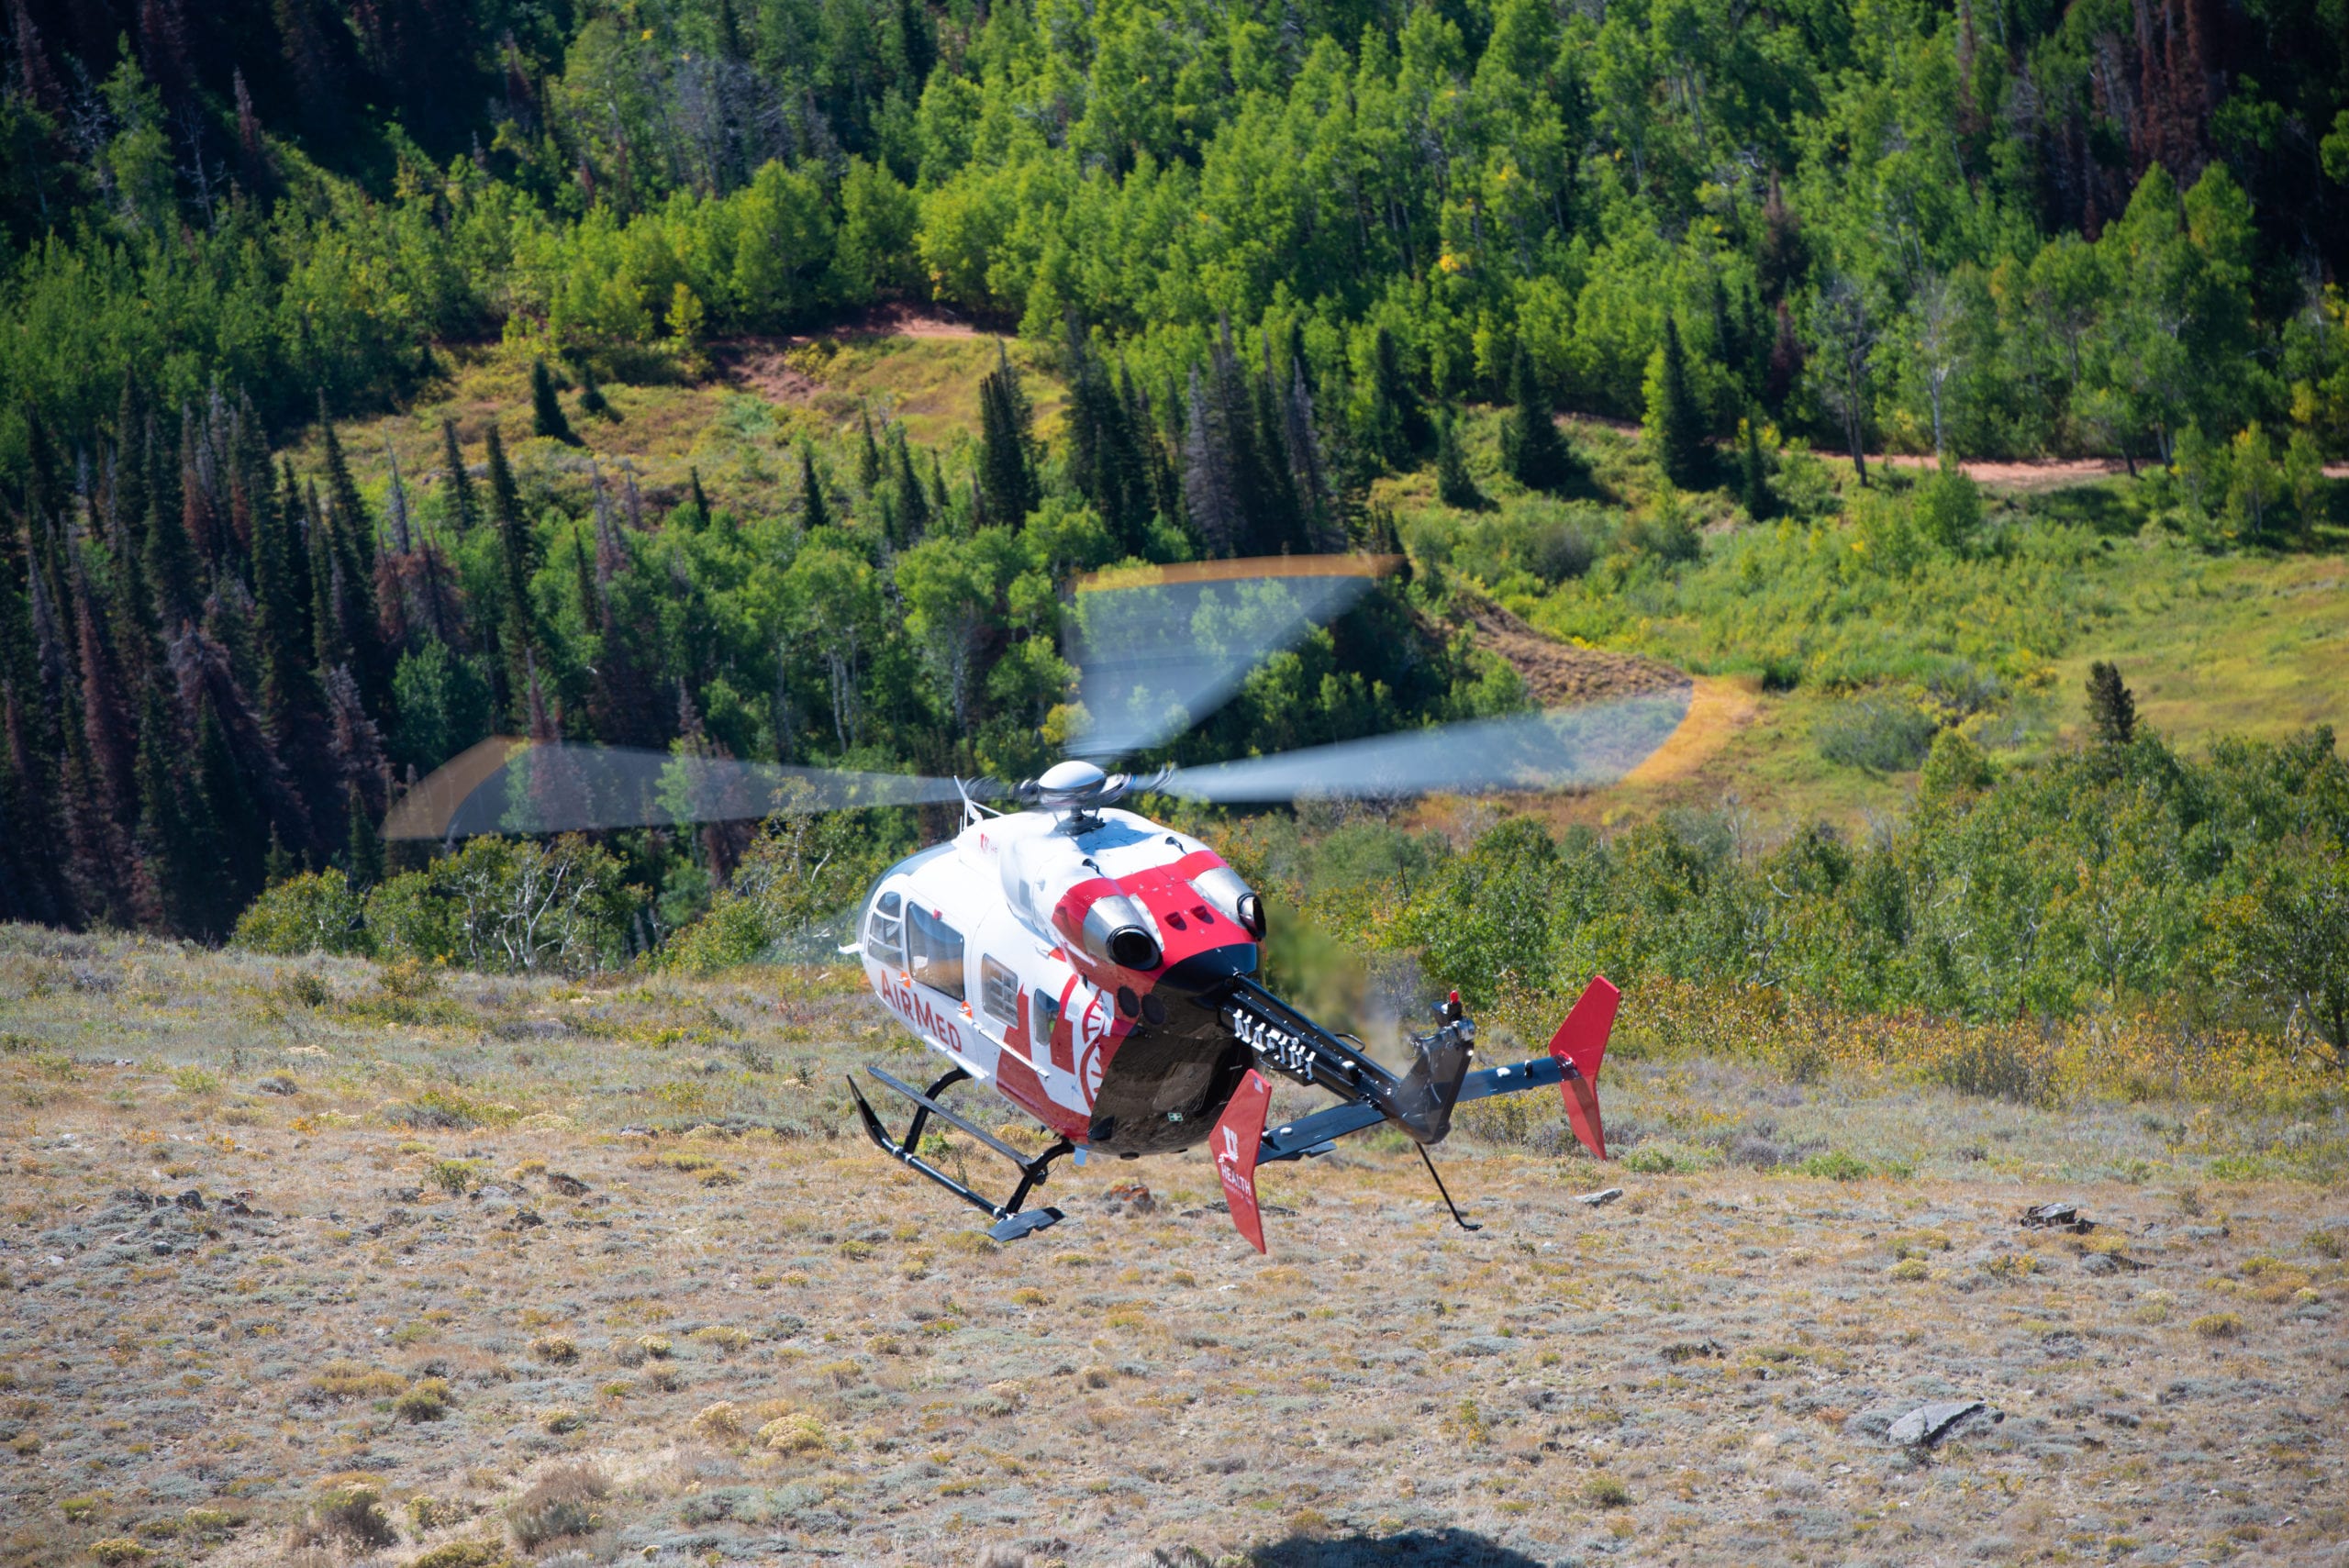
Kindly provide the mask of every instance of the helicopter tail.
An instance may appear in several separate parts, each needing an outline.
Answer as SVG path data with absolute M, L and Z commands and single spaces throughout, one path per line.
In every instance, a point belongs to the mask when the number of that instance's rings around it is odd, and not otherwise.
M 1606 1161 L 1605 1137 L 1596 1084 L 1620 1002 L 1620 990 L 1603 976 L 1595 976 L 1550 1041 L 1549 1053 L 1564 1070 L 1560 1086 L 1569 1121 L 1578 1139 L 1596 1159 Z

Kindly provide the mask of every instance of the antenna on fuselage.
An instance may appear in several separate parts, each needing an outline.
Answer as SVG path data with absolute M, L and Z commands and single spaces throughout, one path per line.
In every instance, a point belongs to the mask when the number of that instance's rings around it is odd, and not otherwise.
M 957 776 L 952 781 L 963 807 L 963 826 L 966 828 L 975 825 L 985 816 L 1001 816 L 1001 812 L 985 805 L 974 798 L 965 781 Z

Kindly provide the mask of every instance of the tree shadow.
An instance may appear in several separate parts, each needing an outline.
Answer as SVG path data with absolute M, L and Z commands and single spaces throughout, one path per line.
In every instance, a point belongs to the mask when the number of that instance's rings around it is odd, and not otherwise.
M 1549 1568 L 1549 1563 L 1468 1530 L 1447 1527 L 1373 1537 L 1358 1535 L 1328 1538 L 1295 1536 L 1252 1550 L 1249 1560 L 1259 1568 L 1392 1568 L 1398 1564 L 1441 1564 L 1447 1568 Z

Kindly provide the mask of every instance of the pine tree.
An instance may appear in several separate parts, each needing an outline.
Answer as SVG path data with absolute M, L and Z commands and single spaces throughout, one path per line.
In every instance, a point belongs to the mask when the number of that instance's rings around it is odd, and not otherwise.
M 1431 448 L 1434 434 L 1424 407 L 1403 366 L 1400 347 L 1386 326 L 1376 328 L 1373 339 L 1372 428 L 1369 433 L 1373 448 L 1391 468 L 1408 467 Z
M 1765 520 L 1774 512 L 1774 506 L 1768 486 L 1767 465 L 1759 437 L 1760 414 L 1756 409 L 1743 422 L 1743 444 L 1741 471 L 1741 498 L 1750 519 L 1757 522 Z
M 493 424 L 487 433 L 486 445 L 490 494 L 490 520 L 498 537 L 501 598 L 495 622 L 507 675 L 507 702 L 518 719 L 521 717 L 527 698 L 528 670 L 534 660 L 540 631 L 529 587 L 537 568 L 535 544 L 497 428 Z
M 1682 489 L 1701 487 L 1709 469 L 1701 417 L 1691 387 L 1687 356 L 1675 321 L 1667 316 L 1659 361 L 1651 374 L 1646 425 L 1653 454 L 1668 481 Z
M 915 468 L 903 425 L 892 425 L 889 437 L 890 455 L 898 498 L 905 544 L 918 543 L 927 533 L 931 516 L 930 503 Z
M 831 521 L 821 482 L 816 467 L 812 444 L 803 443 L 800 449 L 801 517 L 803 528 L 810 537 L 829 527 Z
M 1191 370 L 1183 484 L 1185 504 L 1193 527 L 1209 556 L 1228 556 L 1235 553 L 1244 522 L 1233 495 L 1229 458 L 1219 428 L 1220 415 L 1213 411 L 1198 367 Z
M 980 406 L 982 428 L 977 476 L 983 512 L 987 522 L 1018 528 L 1040 500 L 1033 472 L 1031 414 L 1017 372 L 999 343 L 997 366 L 982 383 Z
M 1510 375 L 1513 409 L 1503 431 L 1502 452 L 1504 465 L 1511 477 L 1530 490 L 1555 491 L 1581 476 L 1583 466 L 1558 431 L 1548 397 L 1542 393 L 1529 354 L 1520 344 L 1512 356 Z
M 183 508 L 166 506 L 162 495 L 150 493 L 149 519 L 145 532 L 144 576 L 151 596 L 156 623 L 166 640 L 176 636 L 184 624 L 195 618 L 201 608 L 197 557 L 184 527 Z
M 384 844 L 373 814 L 360 790 L 355 787 L 349 792 L 346 821 L 344 869 L 351 886 L 362 892 L 381 884 L 384 872 Z
M 578 404 L 583 414 L 614 421 L 619 417 L 597 383 L 591 363 L 582 358 L 577 363 L 581 384 Z
M 480 516 L 473 484 L 460 444 L 456 424 L 452 417 L 442 421 L 444 450 L 444 470 L 449 486 L 450 504 L 448 516 L 458 538 L 462 539 L 479 523 Z
M 301 872 L 301 863 L 286 847 L 273 824 L 270 828 L 267 851 L 263 861 L 262 878 L 264 887 L 273 887 L 291 880 Z
M 533 358 L 531 376 L 531 389 L 534 435 L 570 444 L 579 444 L 561 406 L 552 375 L 543 358 Z
M 2108 747 L 2126 747 L 2134 741 L 2137 719 L 2134 699 L 2116 665 L 2099 660 L 2091 663 L 2087 683 L 2087 694 L 2090 724 L 2099 744 Z
M 861 493 L 870 496 L 878 485 L 883 471 L 882 454 L 874 432 L 869 404 L 861 408 L 860 443 L 858 450 L 858 481 Z
M 185 764 L 188 745 L 160 680 L 149 682 L 142 697 L 136 766 L 140 811 L 138 848 L 162 919 L 168 929 L 208 939 L 221 935 L 233 913 L 218 828 L 201 789 Z
M 335 558 L 329 525 L 319 506 L 316 485 L 310 485 L 306 495 L 306 526 L 303 528 L 309 565 L 313 663 L 321 673 L 350 664 L 352 653 L 342 603 L 343 578 L 340 563 Z
M 1438 417 L 1437 486 L 1439 498 L 1445 505 L 1467 510 L 1481 510 L 1487 503 L 1469 472 L 1458 437 L 1456 417 L 1445 412 Z

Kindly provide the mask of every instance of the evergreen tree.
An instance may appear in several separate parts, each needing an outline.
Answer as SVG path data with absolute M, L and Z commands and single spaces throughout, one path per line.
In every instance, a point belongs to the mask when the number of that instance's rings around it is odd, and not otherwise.
M 1392 468 L 1408 467 L 1430 449 L 1434 432 L 1423 406 L 1403 365 L 1400 346 L 1386 325 L 1378 326 L 1373 339 L 1370 446 Z
M 858 456 L 858 482 L 861 492 L 867 495 L 873 495 L 878 485 L 883 471 L 882 454 L 874 435 L 869 404 L 861 408 Z
M 1741 499 L 1750 519 L 1758 522 L 1767 519 L 1774 509 L 1769 489 L 1767 466 L 1759 436 L 1760 414 L 1756 409 L 1743 421 L 1743 441 L 1741 469 Z
M 831 519 L 816 465 L 812 444 L 803 443 L 800 449 L 800 465 L 801 517 L 803 528 L 811 536 L 830 526 Z
M 980 395 L 981 436 L 977 478 L 982 508 L 985 521 L 1018 528 L 1040 499 L 1033 471 L 1031 413 L 1017 372 L 999 343 L 997 367 L 983 380 Z
M 577 404 L 583 414 L 617 422 L 618 416 L 598 384 L 591 363 L 583 358 L 577 361 L 581 386 Z
M 1203 546 L 1210 556 L 1231 556 L 1240 543 L 1245 520 L 1234 495 L 1230 462 L 1220 407 L 1208 392 L 1196 364 L 1191 371 L 1183 484 L 1186 510 Z
M 495 625 L 507 680 L 507 699 L 518 720 L 525 717 L 529 669 L 535 661 L 540 628 L 529 587 L 537 568 L 535 543 L 498 431 L 493 423 L 487 433 L 486 445 L 490 491 L 490 520 L 497 533 L 501 598 Z
M 184 525 L 184 510 L 164 506 L 161 495 L 150 494 L 149 520 L 145 532 L 145 576 L 151 596 L 155 620 L 166 640 L 176 636 L 183 624 L 195 619 L 201 610 L 202 593 L 199 583 L 197 556 Z
M 1541 393 L 1529 355 L 1520 344 L 1512 356 L 1510 375 L 1512 409 L 1502 437 L 1503 466 L 1517 482 L 1532 491 L 1554 491 L 1581 476 L 1582 465 L 1558 431 L 1548 398 Z
M 139 803 L 138 851 L 162 920 L 170 929 L 209 938 L 219 934 L 224 926 L 224 865 L 219 859 L 217 826 L 184 763 L 187 748 L 160 681 L 150 681 L 143 691 L 135 768 Z
M 1700 487 L 1708 477 L 1709 462 L 1704 439 L 1703 420 L 1691 386 L 1687 356 L 1675 321 L 1667 315 L 1663 345 L 1648 376 L 1646 428 L 1652 451 L 1667 480 L 1684 490 Z
M 1487 503 L 1468 470 L 1458 437 L 1456 417 L 1448 412 L 1438 416 L 1437 487 L 1439 499 L 1445 505 L 1469 510 L 1481 510 Z
M 2099 660 L 2091 663 L 2087 683 L 2089 723 L 2099 744 L 2109 747 L 2126 747 L 2135 739 L 2137 718 L 2134 699 L 2116 665 Z
M 384 872 L 384 847 L 373 817 L 361 791 L 355 787 L 349 791 L 346 824 L 344 870 L 353 888 L 363 893 L 382 882 Z
M 533 430 L 535 435 L 570 444 L 579 443 L 561 406 L 553 377 L 543 358 L 533 358 L 531 376 Z
M 906 544 L 918 542 L 928 531 L 931 512 L 930 501 L 915 468 L 902 424 L 890 427 L 890 454 Z
M 444 418 L 442 425 L 444 454 L 443 464 L 449 488 L 449 508 L 447 516 L 458 538 L 462 539 L 481 521 L 478 504 L 471 477 L 462 451 L 454 418 Z
M 306 525 L 303 530 L 309 562 L 313 662 L 321 673 L 350 664 L 352 655 L 342 600 L 344 581 L 340 564 L 336 559 L 328 523 L 320 507 L 316 485 L 310 485 L 306 495 Z

